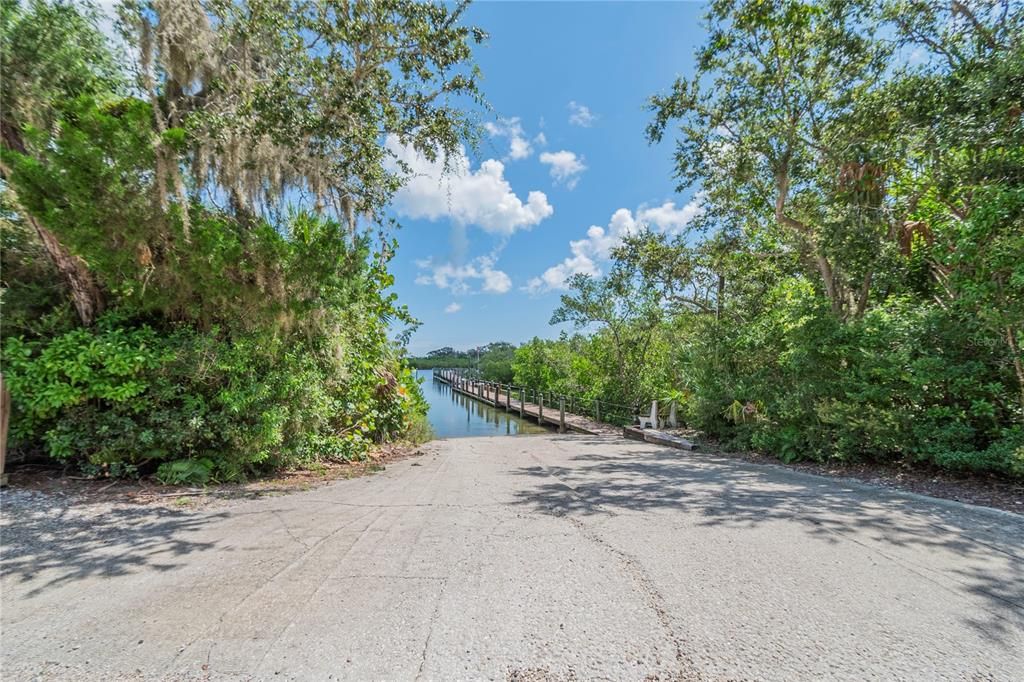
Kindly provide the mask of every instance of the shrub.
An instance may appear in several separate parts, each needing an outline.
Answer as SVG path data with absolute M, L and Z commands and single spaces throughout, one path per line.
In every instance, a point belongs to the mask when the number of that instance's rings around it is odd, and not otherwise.
M 938 307 L 919 305 L 897 298 L 867 313 L 862 320 L 841 323 L 822 309 L 812 296 L 794 296 L 794 283 L 782 285 L 789 295 L 777 298 L 757 325 L 694 325 L 683 350 L 690 399 L 686 416 L 690 423 L 735 445 L 772 453 L 787 461 L 807 459 L 863 460 L 921 462 L 951 469 L 1022 476 L 1017 430 L 1008 433 L 1002 425 L 1013 423 L 1016 406 L 1011 373 L 999 359 L 1001 348 L 975 322 Z M 728 406 L 734 402 L 759 404 L 756 420 L 728 419 Z M 717 360 L 711 349 L 716 342 L 732 349 L 725 360 Z
M 360 458 L 373 443 L 400 435 L 424 408 L 411 374 L 393 361 L 389 370 L 360 356 L 352 349 L 336 358 L 301 339 L 258 334 L 227 336 L 217 329 L 203 332 L 182 325 L 159 332 L 139 322 L 107 315 L 94 329 L 76 329 L 49 340 L 6 339 L 3 358 L 14 404 L 12 444 L 21 449 L 39 448 L 55 459 L 117 472 L 128 464 L 165 482 L 188 483 L 235 480 L 273 468 L 324 459 L 349 460 Z

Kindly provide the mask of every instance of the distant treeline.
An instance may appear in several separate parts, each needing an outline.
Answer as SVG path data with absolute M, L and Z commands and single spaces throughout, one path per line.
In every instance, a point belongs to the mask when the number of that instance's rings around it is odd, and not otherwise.
M 409 362 L 415 369 L 448 368 L 464 368 L 479 369 L 484 378 L 494 381 L 511 382 L 513 378 L 512 364 L 516 349 L 514 344 L 500 341 L 465 350 L 457 350 L 451 347 L 445 347 L 433 350 L 422 356 L 409 358 Z

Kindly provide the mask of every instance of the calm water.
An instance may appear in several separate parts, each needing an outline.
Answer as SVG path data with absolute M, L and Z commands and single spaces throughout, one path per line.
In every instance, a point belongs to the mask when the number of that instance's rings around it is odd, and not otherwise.
M 477 436 L 512 435 L 535 433 L 545 433 L 549 431 L 528 420 L 522 420 L 514 413 L 506 413 L 504 408 L 496 409 L 462 395 L 454 393 L 448 385 L 434 380 L 431 370 L 420 370 L 416 372 L 417 377 L 423 379 L 422 386 L 423 393 L 429 405 L 428 419 L 437 437 L 442 438 Z

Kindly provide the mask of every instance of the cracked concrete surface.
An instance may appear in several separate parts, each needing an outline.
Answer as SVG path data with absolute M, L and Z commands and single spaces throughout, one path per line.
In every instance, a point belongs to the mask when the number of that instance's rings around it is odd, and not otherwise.
M 282 680 L 450 680 L 461 679 L 566 680 L 1024 679 L 1024 517 L 788 471 L 614 438 L 550 435 L 450 440 L 433 443 L 424 457 L 391 465 L 385 472 L 308 491 L 200 511 L 78 505 L 55 499 L 26 505 L 16 490 L 3 492 L 2 671 L 3 680 Z

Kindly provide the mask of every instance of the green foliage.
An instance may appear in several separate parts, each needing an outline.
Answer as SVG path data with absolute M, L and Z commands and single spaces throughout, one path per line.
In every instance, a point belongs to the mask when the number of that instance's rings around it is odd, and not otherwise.
M 418 388 L 409 370 L 401 367 L 385 345 L 374 359 L 361 354 L 359 337 L 334 339 L 336 356 L 322 340 L 312 343 L 301 335 L 272 336 L 262 333 L 226 335 L 219 329 L 202 332 L 181 324 L 158 332 L 136 321 L 107 316 L 93 330 L 77 329 L 52 339 L 29 341 L 14 336 L 5 340 L 4 369 L 14 399 L 13 442 L 17 448 L 43 448 L 50 457 L 99 465 L 129 464 L 168 481 L 198 483 L 238 479 L 279 467 L 325 459 L 342 460 L 360 459 L 373 443 L 400 437 L 424 410 Z M 205 461 L 208 476 L 199 476 L 199 466 L 180 463 Z
M 68 303 L 66 290 L 34 231 L 27 225 L 23 216 L 12 207 L 12 194 L 8 188 L 0 193 L 0 269 L 4 284 L 0 294 L 0 312 L 3 336 L 23 334 L 34 336 L 53 335 L 67 330 L 74 325 L 72 306 Z
M 507 383 L 513 380 L 512 360 L 516 349 L 514 345 L 506 342 L 493 342 L 484 346 L 463 351 L 459 351 L 449 347 L 441 348 L 428 352 L 425 356 L 410 358 L 410 365 L 417 369 L 452 368 L 479 370 L 480 375 L 484 380 Z
M 613 250 L 614 267 L 606 279 L 576 278 L 552 321 L 571 321 L 588 335 L 527 343 L 515 353 L 516 382 L 612 400 L 676 399 L 686 422 L 735 447 L 760 449 L 786 460 L 892 461 L 1022 478 L 1024 403 L 1024 90 L 1024 11 L 1013 3 L 867 2 L 856 0 L 716 0 L 708 5 L 709 37 L 696 56 L 696 73 L 651 99 L 650 141 L 674 133 L 676 171 L 682 188 L 699 188 L 703 210 L 684 234 L 673 237 L 641 230 Z M 925 55 L 919 67 L 905 65 L 902 51 Z
M 425 413 L 414 413 L 403 435 L 404 440 L 412 444 L 417 445 L 428 442 L 434 439 L 435 433 Z
M 228 197 L 239 216 L 284 213 L 299 193 L 312 197 L 308 204 L 333 215 L 355 233 L 359 217 L 383 220 L 383 209 L 403 181 L 405 170 L 385 142 L 408 144 L 431 158 L 452 156 L 474 132 L 469 110 L 455 103 L 482 102 L 471 49 L 486 38 L 484 31 L 463 21 L 466 4 L 390 0 L 374 2 L 283 0 L 256 3 L 212 2 L 179 4 L 128 0 L 122 10 L 121 28 L 134 44 L 139 76 L 137 90 L 161 105 L 153 114 L 157 152 L 178 157 L 180 165 L 166 167 L 165 202 L 182 211 L 185 193 L 194 201 L 212 183 Z M 174 186 L 183 175 L 190 180 L 188 188 Z
M 396 139 L 434 158 L 453 152 L 475 136 L 469 112 L 450 104 L 452 98 L 480 101 L 470 50 L 485 34 L 461 21 L 464 7 L 401 0 L 374 3 L 194 3 L 171 8 L 168 4 L 126 1 L 119 16 L 140 81 L 130 82 L 98 28 L 95 10 L 59 0 L 0 0 L 3 52 L 0 232 L 3 242 L 3 364 L 13 398 L 13 455 L 41 452 L 95 475 L 155 475 L 166 483 L 201 484 L 231 480 L 294 464 L 362 458 L 374 443 L 404 437 L 426 438 L 423 395 L 388 331 L 417 324 L 394 297 L 388 264 L 398 245 L 386 234 L 382 211 L 405 178 L 390 146 Z M 360 230 L 356 216 L 373 224 Z
M 204 485 L 210 481 L 213 473 L 214 465 L 213 461 L 207 457 L 199 459 L 185 459 L 166 462 L 160 465 L 156 474 L 157 480 L 166 485 Z
M 999 340 L 988 337 L 974 320 L 958 318 L 937 307 L 921 307 L 906 299 L 895 299 L 869 312 L 862 321 L 844 324 L 834 319 L 808 289 L 802 297 L 777 297 L 755 328 L 730 321 L 712 326 L 695 325 L 683 342 L 681 353 L 687 391 L 686 418 L 693 425 L 733 444 L 775 453 L 786 461 L 795 459 L 884 460 L 895 455 L 911 462 L 928 462 L 945 467 L 995 471 L 1013 476 L 1020 472 L 1009 451 L 1000 450 L 1005 424 L 1012 422 L 1017 404 L 1007 389 L 1013 379 L 999 363 Z M 715 344 L 725 345 L 727 353 L 715 354 Z M 780 286 L 779 294 L 793 290 L 791 284 Z
M 107 92 L 116 86 L 122 76 L 104 37 L 97 27 L 98 15 L 96 9 L 87 3 L 51 2 L 44 0 L 0 0 L 0 43 L 5 47 L 0 53 L 0 72 L 4 76 L 0 81 L 0 119 L 12 127 L 19 124 L 45 129 L 51 127 L 67 99 Z

